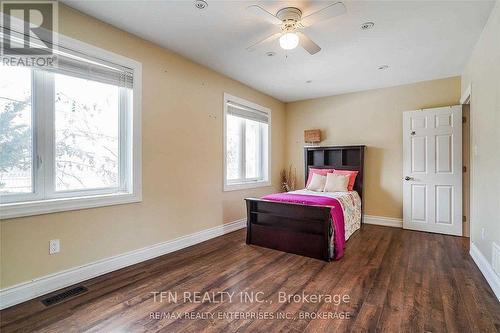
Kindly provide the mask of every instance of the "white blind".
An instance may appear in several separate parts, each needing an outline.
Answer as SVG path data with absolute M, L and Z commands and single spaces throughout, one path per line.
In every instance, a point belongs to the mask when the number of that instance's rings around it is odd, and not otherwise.
M 82 78 L 128 88 L 133 88 L 133 81 L 134 73 L 133 69 L 98 58 L 70 48 L 63 45 L 54 45 L 53 54 L 58 58 L 53 66 L 46 66 L 36 67 L 39 69 Z M 10 30 L 10 38 L 12 47 L 22 47 L 24 40 L 24 34 Z M 41 41 L 31 41 L 32 45 L 36 46 Z M 1 38 L 5 37 L 2 34 Z
M 87 79 L 129 88 L 133 88 L 133 69 L 129 68 L 75 51 L 61 46 L 53 52 L 57 55 L 57 65 L 49 70 L 54 72 L 72 76 L 75 76 Z
M 263 123 L 268 124 L 269 120 L 269 116 L 267 112 L 260 111 L 231 101 L 227 101 L 227 114 L 238 117 L 255 121 Z

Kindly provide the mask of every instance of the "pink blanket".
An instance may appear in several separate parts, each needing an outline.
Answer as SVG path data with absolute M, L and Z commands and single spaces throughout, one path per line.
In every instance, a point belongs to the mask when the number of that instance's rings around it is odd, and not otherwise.
M 344 216 L 341 204 L 337 199 L 323 196 L 306 195 L 283 193 L 278 193 L 265 196 L 261 199 L 280 202 L 296 203 L 308 205 L 319 205 L 332 207 L 330 212 L 333 222 L 334 238 L 332 239 L 334 251 L 334 259 L 339 259 L 344 255 L 345 241 L 344 220 Z

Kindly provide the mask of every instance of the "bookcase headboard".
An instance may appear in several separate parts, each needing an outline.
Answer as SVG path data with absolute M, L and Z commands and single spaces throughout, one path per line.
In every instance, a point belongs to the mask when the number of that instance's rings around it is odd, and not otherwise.
M 304 147 L 304 161 L 305 167 L 304 172 L 304 177 L 306 184 L 309 171 L 309 168 L 332 168 L 340 170 L 352 170 L 359 171 L 353 188 L 360 195 L 362 203 L 362 209 L 364 206 L 364 197 L 363 193 L 364 175 L 364 161 L 365 145 L 359 145 L 355 146 L 346 146 Z

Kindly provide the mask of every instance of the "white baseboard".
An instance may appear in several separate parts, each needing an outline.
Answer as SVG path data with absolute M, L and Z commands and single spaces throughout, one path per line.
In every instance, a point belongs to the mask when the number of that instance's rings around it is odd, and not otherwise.
M 246 227 L 246 219 L 242 219 L 234 222 L 225 224 L 184 236 L 168 241 L 132 251 L 112 257 L 45 276 L 0 290 L 0 310 L 43 295 L 84 281 L 140 262 L 188 247 L 242 228 Z
M 484 256 L 475 245 L 475 244 L 471 242 L 470 247 L 470 255 L 480 270 L 493 291 L 500 303 L 500 278 L 494 271 L 490 264 Z
M 403 220 L 398 218 L 387 217 L 368 215 L 364 215 L 363 223 L 384 226 L 402 228 L 403 226 Z

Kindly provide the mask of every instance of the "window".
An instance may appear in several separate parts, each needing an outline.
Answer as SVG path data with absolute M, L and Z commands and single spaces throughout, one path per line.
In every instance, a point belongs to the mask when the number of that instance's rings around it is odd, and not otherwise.
M 57 74 L 54 77 L 55 97 L 55 183 L 56 191 L 69 191 L 104 188 L 116 188 L 120 186 L 118 177 L 119 173 L 119 120 L 120 108 L 119 103 L 120 87 L 84 79 Z
M 29 69 L 23 68 L 0 66 L 0 155 L 0 193 L 5 194 L 20 194 L 32 192 L 33 186 L 33 179 L 32 175 L 33 167 L 33 136 L 32 113 L 32 91 L 31 87 L 32 83 L 32 73 Z
M 0 217 L 4 218 L 141 201 L 140 168 L 140 84 L 141 65 L 136 62 L 67 38 L 59 35 L 59 41 L 65 41 L 64 47 L 59 45 L 57 52 L 57 66 L 36 68 L 0 65 Z
M 271 113 L 269 109 L 260 106 L 237 97 L 231 96 L 226 93 L 224 97 L 225 117 L 225 135 L 224 144 L 225 148 L 224 171 L 224 190 L 233 190 L 270 185 L 270 177 L 269 173 L 270 167 L 270 135 Z

